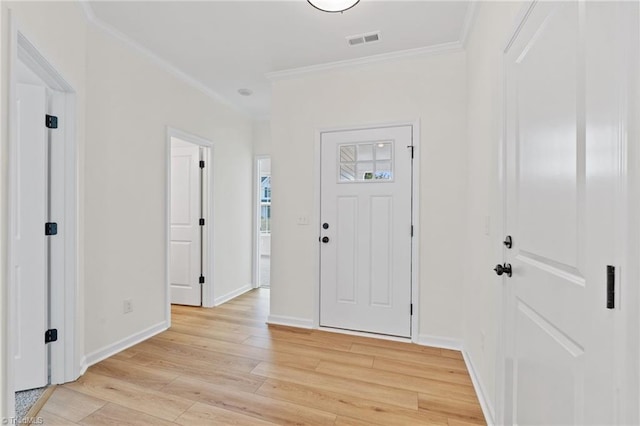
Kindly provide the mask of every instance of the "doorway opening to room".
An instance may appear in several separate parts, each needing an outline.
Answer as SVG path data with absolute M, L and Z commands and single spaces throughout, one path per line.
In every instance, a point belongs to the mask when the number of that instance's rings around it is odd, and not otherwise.
M 256 185 L 257 190 L 256 199 L 256 243 L 256 286 L 262 288 L 270 288 L 271 277 L 270 270 L 271 236 L 271 161 L 269 157 L 257 157 L 256 162 L 256 174 L 257 178 Z
M 212 300 L 211 235 L 212 223 L 210 203 L 212 186 L 210 181 L 212 172 L 211 167 L 212 147 L 210 142 L 200 138 L 171 128 L 169 134 L 169 210 L 168 287 L 168 298 L 167 309 L 172 304 L 194 306 L 213 306 Z

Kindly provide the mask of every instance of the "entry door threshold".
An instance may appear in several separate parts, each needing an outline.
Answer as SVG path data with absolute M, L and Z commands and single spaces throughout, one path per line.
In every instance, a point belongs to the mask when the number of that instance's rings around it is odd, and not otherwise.
M 404 337 L 382 334 L 375 333 L 371 332 L 365 332 L 326 326 L 319 326 L 317 330 L 323 331 L 356 336 L 374 338 L 393 341 L 409 343 L 413 342 L 410 337 Z

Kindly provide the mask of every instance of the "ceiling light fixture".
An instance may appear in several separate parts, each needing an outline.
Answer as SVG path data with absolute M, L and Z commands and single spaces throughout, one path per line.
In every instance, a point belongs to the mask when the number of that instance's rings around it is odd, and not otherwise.
M 343 12 L 355 6 L 360 0 L 307 0 L 309 4 L 310 4 L 317 9 L 326 12 L 332 13 Z

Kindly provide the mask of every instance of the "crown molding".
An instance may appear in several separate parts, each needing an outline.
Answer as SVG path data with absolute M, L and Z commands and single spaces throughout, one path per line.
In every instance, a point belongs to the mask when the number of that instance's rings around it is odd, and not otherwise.
M 126 45 L 142 54 L 153 61 L 162 69 L 183 82 L 219 103 L 232 109 L 242 114 L 248 118 L 253 118 L 251 114 L 244 110 L 204 84 L 200 81 L 182 71 L 174 65 L 160 57 L 156 54 L 105 22 L 97 18 L 88 0 L 78 0 L 82 6 L 85 16 L 89 23 L 122 42 Z
M 333 62 L 297 68 L 273 72 L 265 74 L 266 78 L 273 82 L 284 79 L 293 78 L 329 71 L 344 69 L 367 65 L 394 61 L 409 58 L 457 52 L 463 51 L 463 46 L 459 41 L 455 41 L 424 47 L 404 50 L 391 52 L 375 55 L 353 59 Z
M 469 35 L 475 21 L 475 17 L 477 8 L 477 0 L 470 0 L 465 15 L 459 38 L 460 43 L 464 49 L 465 48 L 468 40 Z

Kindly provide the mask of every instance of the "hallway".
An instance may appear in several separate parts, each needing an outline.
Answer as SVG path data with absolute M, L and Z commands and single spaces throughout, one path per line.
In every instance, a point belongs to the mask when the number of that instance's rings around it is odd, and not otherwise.
M 484 418 L 462 356 L 459 352 L 390 341 L 320 331 L 268 326 L 265 322 L 269 306 L 269 289 L 256 289 L 214 309 L 173 306 L 171 329 L 93 366 L 78 381 L 58 387 L 39 414 L 47 425 L 235 424 L 241 425 L 280 424 L 400 425 L 405 424 L 432 424 L 447 425 L 484 424 Z

